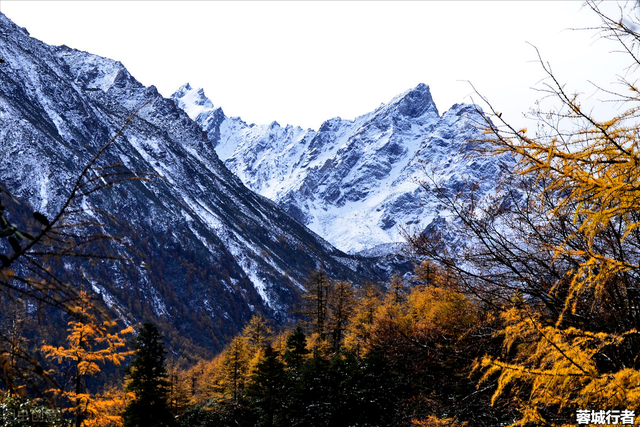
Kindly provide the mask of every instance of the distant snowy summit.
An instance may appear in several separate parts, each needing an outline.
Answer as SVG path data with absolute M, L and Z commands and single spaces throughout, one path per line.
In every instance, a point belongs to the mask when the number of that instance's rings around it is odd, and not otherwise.
M 316 130 L 290 126 L 282 127 L 276 122 L 266 125 L 247 124 L 238 117 L 229 118 L 206 97 L 202 89 L 194 89 L 187 83 L 172 95 L 173 101 L 203 128 L 221 160 L 246 186 L 277 203 L 291 215 L 343 251 L 365 254 L 391 252 L 397 242 L 403 242 L 403 229 L 421 230 L 446 213 L 439 211 L 437 200 L 429 196 L 420 188 L 419 181 L 429 177 L 454 190 L 473 183 L 479 183 L 481 193 L 492 190 L 511 159 L 507 157 L 477 157 L 467 143 L 482 137 L 478 127 L 484 120 L 475 105 L 457 104 L 440 116 L 428 86 L 421 84 L 397 96 L 373 111 L 349 121 L 337 117 L 326 121 Z

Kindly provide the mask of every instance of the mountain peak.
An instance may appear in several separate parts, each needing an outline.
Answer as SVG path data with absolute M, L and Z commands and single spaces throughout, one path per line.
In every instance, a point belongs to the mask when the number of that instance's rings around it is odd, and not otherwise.
M 181 97 L 182 97 L 188 92 L 192 90 L 190 83 L 189 84 L 188 82 L 183 85 L 177 90 L 176 90 L 172 96 Z
M 429 86 L 423 83 L 419 83 L 415 88 L 409 90 L 398 96 L 391 101 L 390 105 L 397 104 L 397 110 L 401 115 L 413 118 L 421 116 L 428 112 L 436 113 L 435 115 L 439 116 L 437 108 L 432 98 Z
M 206 110 L 211 110 L 215 109 L 214 105 L 209 98 L 205 95 L 203 88 L 193 89 L 189 83 L 186 83 L 177 90 L 170 98 L 194 120 L 196 119 L 199 114 Z

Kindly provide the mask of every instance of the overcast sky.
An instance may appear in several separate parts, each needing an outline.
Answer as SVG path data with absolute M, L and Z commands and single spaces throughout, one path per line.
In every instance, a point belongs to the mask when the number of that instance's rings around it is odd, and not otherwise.
M 598 41 L 593 31 L 570 31 L 598 24 L 594 15 L 577 1 L 504 2 L 368 1 L 343 2 L 335 1 L 233 2 L 181 1 L 45 2 L 0 0 L 0 11 L 39 39 L 53 45 L 62 44 L 121 61 L 135 77 L 145 85 L 154 85 L 167 98 L 184 82 L 204 89 L 207 96 L 229 116 L 241 116 L 245 121 L 259 123 L 279 122 L 317 129 L 324 120 L 337 116 L 349 119 L 368 112 L 421 82 L 428 84 L 440 113 L 459 102 L 470 102 L 471 88 L 467 79 L 505 115 L 516 120 L 540 95 L 531 89 L 544 75 L 531 42 L 569 88 L 592 94 L 588 79 L 605 86 L 616 78 L 627 58 L 608 53 L 616 47 L 607 41 Z

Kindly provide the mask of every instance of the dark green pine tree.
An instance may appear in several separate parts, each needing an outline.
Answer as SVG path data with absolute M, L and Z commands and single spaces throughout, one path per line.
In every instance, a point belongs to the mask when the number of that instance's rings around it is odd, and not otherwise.
M 158 330 L 156 326 L 150 323 L 144 323 L 134 342 L 135 346 L 135 358 L 125 372 L 131 378 L 126 390 L 135 394 L 135 398 L 127 407 L 123 415 L 124 421 L 124 427 L 167 427 L 176 425 L 175 420 L 169 409 L 167 398 L 169 390 L 169 383 L 166 370 L 164 365 L 165 349 L 162 341 L 163 337 Z
M 307 348 L 306 336 L 299 325 L 294 332 L 287 338 L 286 349 L 284 353 L 283 358 L 288 368 L 296 370 L 300 368 L 304 362 L 306 355 L 310 352 Z
M 286 408 L 288 390 L 287 377 L 285 371 L 285 366 L 271 346 L 267 346 L 265 352 L 263 360 L 258 363 L 251 379 L 252 380 L 247 390 L 247 396 L 252 399 L 254 407 L 259 418 L 257 426 L 273 427 L 276 426 L 287 426 L 284 420 L 284 412 Z

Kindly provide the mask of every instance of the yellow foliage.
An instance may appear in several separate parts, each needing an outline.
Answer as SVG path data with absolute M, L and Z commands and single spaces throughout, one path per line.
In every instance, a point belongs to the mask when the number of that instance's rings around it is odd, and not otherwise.
M 121 415 L 124 411 L 128 402 L 134 398 L 134 394 L 130 392 L 126 392 L 123 388 L 109 388 L 102 392 L 92 397 L 88 396 L 88 403 L 86 411 L 87 417 L 82 424 L 83 427 L 121 427 L 124 423 Z
M 289 336 L 292 332 L 291 330 L 287 330 L 280 333 L 273 338 L 271 345 L 275 353 L 282 355 L 286 349 L 287 340 Z
M 226 381 L 224 377 L 224 372 L 222 364 L 223 360 L 222 353 L 210 361 L 201 361 L 187 371 L 186 376 L 191 384 L 191 398 L 189 404 L 194 405 L 203 405 L 213 399 L 220 399 L 224 396 Z
M 247 339 L 247 343 L 254 352 L 265 347 L 267 342 L 271 339 L 273 332 L 263 315 L 253 315 L 249 323 L 243 330 L 243 336 Z
M 310 336 L 307 337 L 307 348 L 311 349 L 311 351 L 315 352 L 320 355 L 328 355 L 331 351 L 331 344 L 326 338 L 326 337 L 322 335 L 317 332 L 313 332 Z
M 250 374 L 250 366 L 251 356 L 249 352 L 247 340 L 244 336 L 236 336 L 222 353 L 220 366 L 221 372 L 219 383 L 223 388 L 225 394 L 236 400 L 243 391 Z
M 243 391 L 257 364 L 262 360 L 267 343 L 273 341 L 273 347 L 282 353 L 286 347 L 287 333 L 282 333 L 272 339 L 272 331 L 263 316 L 253 316 L 248 325 L 244 328 L 242 333 L 233 339 L 218 356 L 209 361 L 201 361 L 184 373 L 180 373 L 188 384 L 190 383 L 190 405 L 203 405 L 212 400 L 236 399 Z
M 113 408 L 124 408 L 124 400 L 118 400 L 120 395 L 111 391 L 107 394 L 94 396 L 84 391 L 82 384 L 85 377 L 94 375 L 100 371 L 99 363 L 111 363 L 118 365 L 133 352 L 124 350 L 126 339 L 122 336 L 133 332 L 133 328 L 129 327 L 113 334 L 108 331 L 115 326 L 115 322 L 108 320 L 100 322 L 93 313 L 89 295 L 81 290 L 79 304 L 74 309 L 76 317 L 68 322 L 67 347 L 56 347 L 49 345 L 43 345 L 41 349 L 47 358 L 57 360 L 60 364 L 64 361 L 70 361 L 75 365 L 74 380 L 74 389 L 70 391 L 58 389 L 54 389 L 50 391 L 73 402 L 73 406 L 64 410 L 73 414 L 82 421 L 82 426 L 91 426 L 110 425 L 120 420 L 118 412 L 113 412 Z
M 266 344 L 272 337 L 273 331 L 269 326 L 266 319 L 261 315 L 254 315 L 250 320 L 249 324 L 244 328 L 242 336 L 244 337 L 248 354 L 248 366 L 247 371 L 249 376 L 253 372 L 258 363 L 262 360 L 263 355 Z
M 371 339 L 371 335 L 377 310 L 381 303 L 381 298 L 380 291 L 373 285 L 367 285 L 361 289 L 360 294 L 353 312 L 348 323 L 345 333 L 345 339 L 344 344 L 345 348 L 351 351 L 359 353 L 365 352 L 370 349 Z
M 167 363 L 167 372 L 170 385 L 169 390 L 168 403 L 174 415 L 179 416 L 187 410 L 192 398 L 193 385 L 192 380 L 187 371 L 183 366 L 186 365 L 186 360 L 182 357 L 176 360 L 174 358 Z
M 555 205 L 548 215 L 550 221 L 572 220 L 573 228 L 562 242 L 550 247 L 557 260 L 570 260 L 565 276 L 557 282 L 548 295 L 561 301 L 559 313 L 552 313 L 534 305 L 532 301 L 520 301 L 503 314 L 507 326 L 501 331 L 505 341 L 505 360 L 486 356 L 479 364 L 486 369 L 484 380 L 498 375 L 498 386 L 493 399 L 509 396 L 521 405 L 521 418 L 515 425 L 550 423 L 542 412 L 569 410 L 577 408 L 640 408 L 640 364 L 638 358 L 637 283 L 640 272 L 640 261 L 637 250 L 640 222 L 640 110 L 636 105 L 639 100 L 635 86 L 622 80 L 633 95 L 618 95 L 617 99 L 626 109 L 607 120 L 597 120 L 581 106 L 577 95 L 569 95 L 543 62 L 549 83 L 544 90 L 561 101 L 562 106 L 545 113 L 533 109 L 532 115 L 540 124 L 535 137 L 528 137 L 525 131 L 512 128 L 493 111 L 499 125 L 487 121 L 489 140 L 498 144 L 497 152 L 511 152 L 521 160 L 519 173 L 545 184 L 539 199 L 553 200 Z M 587 2 L 588 6 L 602 19 L 604 34 L 622 44 L 636 66 L 638 33 L 620 21 L 619 25 L 599 11 L 597 3 Z
M 454 289 L 438 287 L 431 285 L 415 285 L 405 294 L 399 295 L 396 289 L 390 289 L 382 301 L 377 300 L 372 321 L 361 312 L 357 312 L 352 322 L 348 341 L 352 347 L 354 342 L 367 344 L 361 350 L 367 350 L 380 343 L 398 339 L 412 346 L 422 347 L 430 342 L 437 348 L 455 344 L 472 332 L 479 323 L 479 313 L 472 301 L 466 296 Z M 439 276 L 431 276 L 430 283 L 440 283 L 443 279 Z
M 408 297 L 407 304 L 410 309 L 410 314 L 414 322 L 438 328 L 439 331 L 446 334 L 452 334 L 465 331 L 471 328 L 476 319 L 475 310 L 468 298 L 462 294 L 458 292 L 446 289 L 429 286 L 425 287 L 421 286 L 415 288 Z
M 60 363 L 65 360 L 75 361 L 77 370 L 80 376 L 92 375 L 100 371 L 96 362 L 109 362 L 119 365 L 132 351 L 122 351 L 126 344 L 126 340 L 122 336 L 133 332 L 133 328 L 129 327 L 115 334 L 108 333 L 108 329 L 112 328 L 117 323 L 107 320 L 100 322 L 89 311 L 89 296 L 81 291 L 81 305 L 75 308 L 81 320 L 70 320 L 67 339 L 68 348 L 43 345 L 42 350 L 48 358 L 57 359 Z
M 604 333 L 596 333 L 574 328 L 560 329 L 554 326 L 539 326 L 542 322 L 541 314 L 514 307 L 502 314 L 508 326 L 501 332 L 505 337 L 505 345 L 507 353 L 517 347 L 515 360 L 510 364 L 487 356 L 479 364 L 487 369 L 483 377 L 483 381 L 498 373 L 499 377 L 498 386 L 493 398 L 493 403 L 511 387 L 525 382 L 528 386 L 528 401 L 523 403 L 523 417 L 518 423 L 523 425 L 529 422 L 540 423 L 542 419 L 537 408 L 541 406 L 552 406 L 561 410 L 565 408 L 640 408 L 640 371 L 632 369 L 625 369 L 611 373 L 601 373 L 597 368 L 594 356 L 602 351 L 605 347 L 618 345 L 629 335 L 637 334 L 637 330 L 632 330 L 619 335 Z

